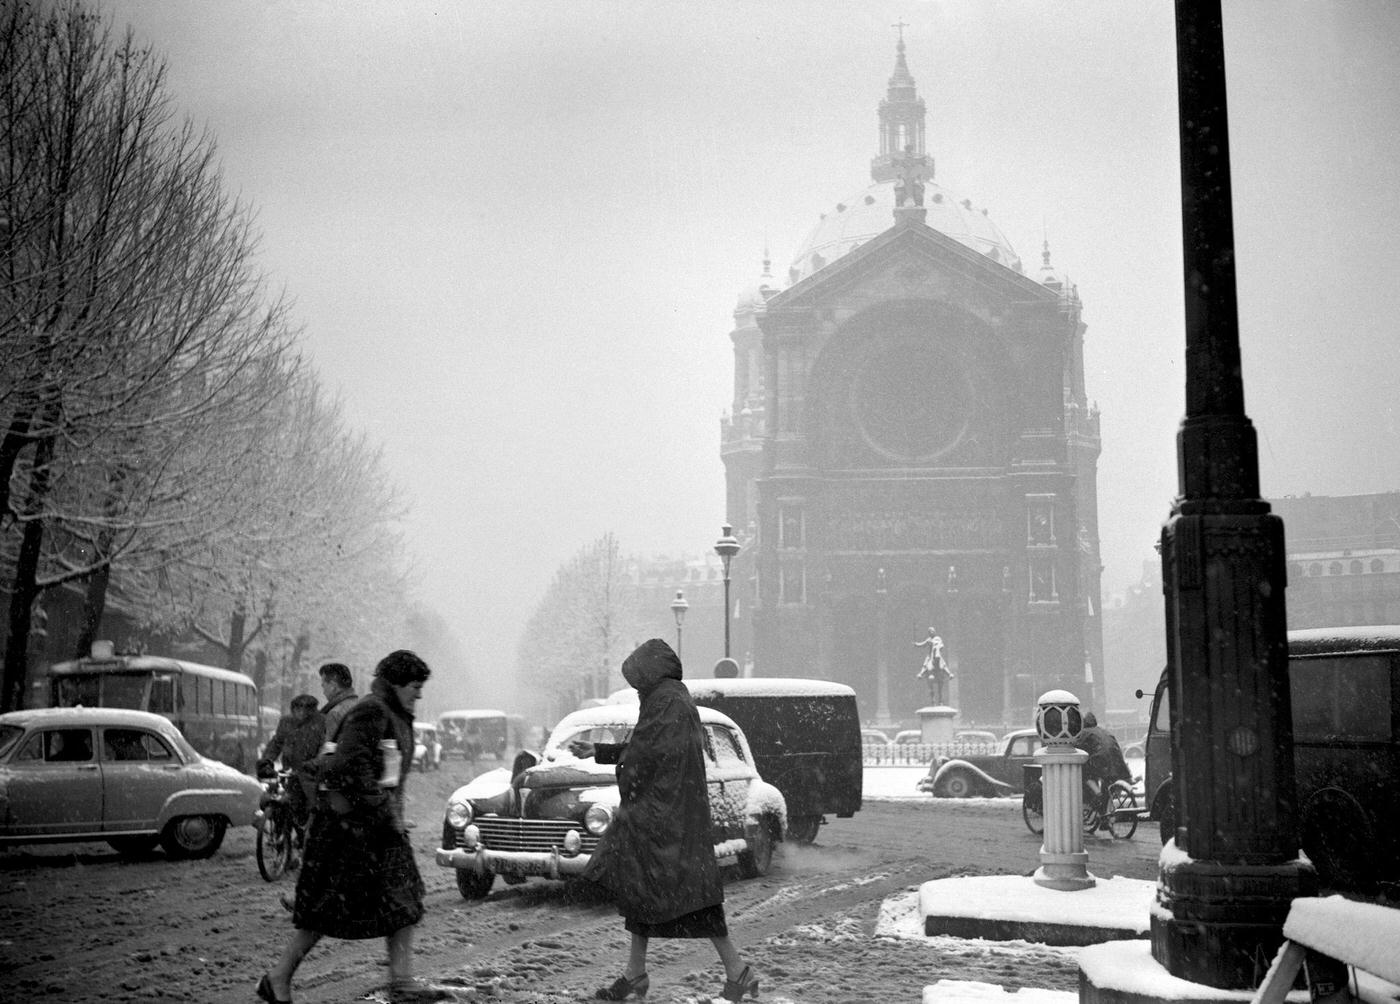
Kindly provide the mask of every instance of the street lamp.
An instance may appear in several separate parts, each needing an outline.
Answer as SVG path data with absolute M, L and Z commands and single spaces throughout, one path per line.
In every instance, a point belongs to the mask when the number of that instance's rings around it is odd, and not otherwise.
M 669 604 L 675 618 L 677 638 L 676 652 L 679 659 L 681 655 L 682 647 L 682 627 L 685 615 L 689 605 L 683 595 L 683 590 L 677 589 L 675 599 Z
M 881 566 L 877 570 L 875 587 L 876 603 L 876 651 L 877 719 L 879 724 L 885 725 L 891 722 L 889 699 L 888 666 L 886 648 L 887 587 L 886 570 Z
M 722 527 L 722 536 L 715 542 L 714 549 L 723 561 L 724 611 L 724 659 L 730 659 L 730 571 L 731 561 L 742 547 L 733 535 L 732 525 L 725 523 Z

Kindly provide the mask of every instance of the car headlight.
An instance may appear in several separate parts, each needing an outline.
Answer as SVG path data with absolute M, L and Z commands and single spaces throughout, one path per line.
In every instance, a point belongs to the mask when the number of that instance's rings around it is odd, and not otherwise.
M 447 820 L 450 825 L 459 829 L 464 827 L 473 820 L 474 813 L 470 802 L 465 800 L 453 800 L 448 802 L 447 813 Z
M 612 820 L 613 815 L 612 810 L 609 806 L 602 804 L 593 804 L 586 812 L 584 819 L 585 828 L 594 836 L 600 836 L 606 831 Z

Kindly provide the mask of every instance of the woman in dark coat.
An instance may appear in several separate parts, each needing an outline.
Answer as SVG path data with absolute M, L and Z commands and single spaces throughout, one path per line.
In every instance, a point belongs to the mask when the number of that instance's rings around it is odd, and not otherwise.
M 645 996 L 649 988 L 646 961 L 649 938 L 710 938 L 727 970 L 722 997 L 737 1002 L 746 994 L 757 996 L 759 982 L 730 940 L 723 908 L 723 887 L 713 847 L 701 723 L 693 700 L 683 682 L 681 662 L 665 640 L 653 639 L 639 646 L 622 664 L 623 678 L 639 692 L 640 704 L 636 728 L 626 744 L 595 744 L 580 740 L 569 746 L 577 757 L 595 757 L 599 763 L 616 763 L 621 805 L 584 874 L 613 894 L 631 937 L 630 955 L 622 975 L 611 986 L 597 990 L 598 999 L 617 1000 Z
M 291 980 L 304 955 L 325 936 L 350 939 L 385 938 L 388 952 L 391 1000 L 406 1002 L 438 998 L 411 976 L 412 933 L 423 912 L 424 884 L 417 869 L 402 812 L 403 788 L 411 766 L 413 745 L 413 708 L 431 671 L 413 652 L 398 650 L 383 658 L 376 668 L 371 693 L 357 702 L 343 721 L 335 753 L 320 760 L 322 785 L 345 798 L 323 799 L 313 814 L 296 891 L 293 918 L 296 929 L 277 966 L 262 977 L 256 992 L 270 1004 L 290 1001 Z M 397 743 L 399 764 L 386 763 L 385 739 Z

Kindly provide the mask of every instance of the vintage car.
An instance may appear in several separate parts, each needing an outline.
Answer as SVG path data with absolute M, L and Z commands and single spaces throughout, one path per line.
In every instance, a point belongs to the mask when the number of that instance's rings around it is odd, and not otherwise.
M 620 803 L 614 765 L 574 757 L 567 745 L 576 738 L 596 742 L 625 742 L 636 724 L 637 704 L 611 704 L 571 712 L 555 727 L 537 763 L 529 752 L 518 755 L 512 771 L 499 769 L 487 772 L 455 791 L 447 801 L 438 865 L 455 869 L 460 893 L 469 900 L 487 896 L 496 875 L 513 884 L 534 876 L 560 880 L 581 875 Z M 698 708 L 704 735 L 715 853 L 720 865 L 735 864 L 744 877 L 759 877 L 768 871 L 775 845 L 784 840 L 787 806 L 781 793 L 758 775 L 747 739 L 732 719 L 708 707 Z
M 141 854 L 159 843 L 171 858 L 206 858 L 217 851 L 229 826 L 251 825 L 263 790 L 261 783 L 221 762 L 201 757 L 168 718 L 152 713 L 120 709 L 72 707 L 29 710 L 0 714 L 0 846 L 53 842 L 104 841 L 122 854 Z
M 415 720 L 413 724 L 414 738 L 414 746 L 412 766 L 416 771 L 441 770 L 443 748 L 438 736 L 437 724 Z
M 983 730 L 957 730 L 953 736 L 953 744 L 968 747 L 985 747 L 987 752 L 993 752 L 1000 747 L 997 736 L 992 732 Z
M 888 747 L 890 740 L 886 733 L 880 730 L 872 728 L 861 728 L 861 741 L 863 746 L 874 746 L 880 748 Z
M 1024 789 L 1024 764 L 1033 763 L 1034 752 L 1042 744 L 1035 729 L 1020 729 L 1009 733 L 1002 739 L 999 751 L 988 755 L 944 756 L 935 757 L 926 776 L 918 781 L 918 789 L 940 797 L 969 797 L 981 795 L 1008 795 L 1021 793 Z

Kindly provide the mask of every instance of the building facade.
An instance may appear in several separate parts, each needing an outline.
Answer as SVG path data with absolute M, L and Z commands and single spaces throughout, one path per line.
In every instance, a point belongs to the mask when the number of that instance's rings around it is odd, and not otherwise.
M 1274 512 L 1284 519 L 1288 579 L 1287 612 L 1289 629 L 1400 623 L 1400 491 L 1342 496 L 1296 496 L 1268 500 Z
M 886 96 L 879 106 L 880 147 L 872 162 L 872 185 L 824 215 L 780 283 L 769 268 L 735 310 L 733 411 L 721 428 L 729 518 L 745 547 L 733 567 L 736 602 L 745 606 L 756 675 L 830 678 L 856 687 L 865 718 L 886 723 L 907 721 L 934 696 L 917 674 L 926 650 L 916 646 L 934 627 L 954 674 L 947 700 L 966 722 L 1028 724 L 1039 693 L 1065 686 L 1093 707 L 1102 670 L 1096 489 L 1100 422 L 1084 391 L 1081 304 L 1073 286 L 1050 265 L 1048 246 L 1033 278 L 984 210 L 936 183 L 933 158 L 925 151 L 925 105 L 909 72 L 901 39 Z

